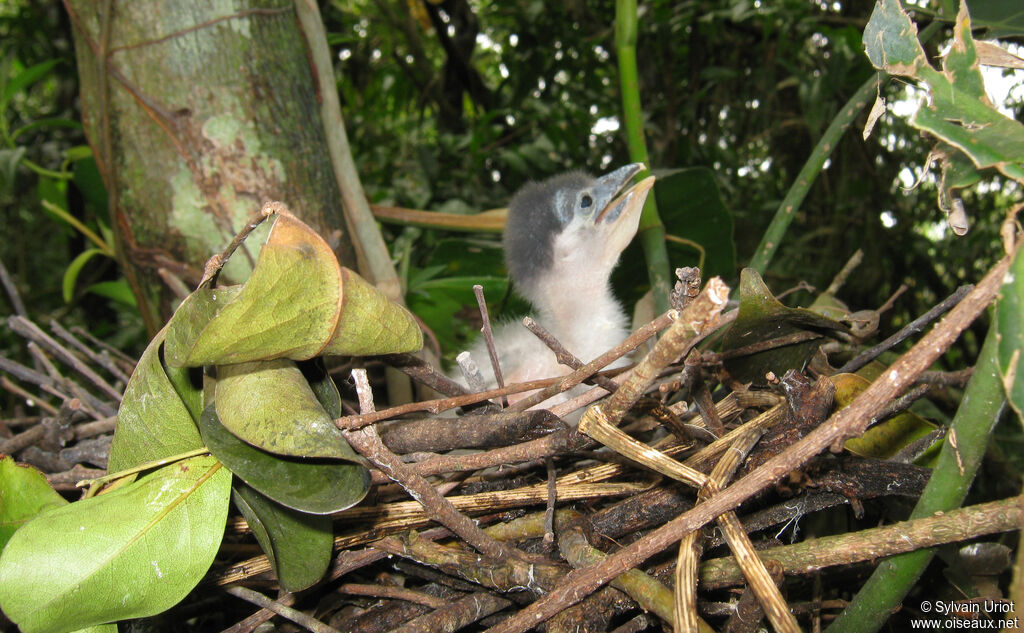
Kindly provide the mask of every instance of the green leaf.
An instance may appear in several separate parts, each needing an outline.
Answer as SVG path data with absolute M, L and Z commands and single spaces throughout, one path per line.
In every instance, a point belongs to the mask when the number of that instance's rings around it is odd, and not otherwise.
M 654 190 L 662 220 L 668 233 L 686 238 L 701 245 L 705 253 L 702 269 L 702 278 L 707 279 L 717 276 L 727 279 L 734 279 L 736 272 L 736 249 L 733 237 L 733 221 L 731 213 L 725 206 L 713 172 L 705 166 L 678 170 L 666 175 L 659 175 Z M 689 247 L 686 252 L 690 261 L 675 257 L 671 260 L 678 266 L 690 264 L 697 265 L 698 261 L 695 250 Z M 671 248 L 676 249 L 678 244 L 670 242 Z
M 115 281 L 106 281 L 90 285 L 86 290 L 97 295 L 105 297 L 123 305 L 131 307 L 137 307 L 136 301 L 126 280 L 120 279 Z
M 965 153 L 979 169 L 994 167 L 1008 177 L 1024 183 L 1024 125 L 1003 115 L 994 108 L 985 91 L 977 55 L 971 33 L 971 21 L 963 1 L 955 22 L 952 46 L 943 61 L 941 72 L 931 66 L 918 40 L 916 27 L 900 6 L 899 0 L 879 0 L 864 33 L 865 50 L 873 65 L 892 74 L 913 78 L 924 83 L 930 92 L 930 99 L 923 103 L 911 120 L 912 126 L 928 132 Z
M 57 508 L 35 517 L 16 533 L 0 556 L 0 608 L 25 633 L 60 633 L 123 619 L 143 617 L 162 612 L 183 599 L 206 573 L 219 547 L 227 515 L 232 474 L 211 456 L 202 456 L 167 465 L 133 483 L 111 492 Z
M 299 368 L 317 400 L 324 409 L 330 418 L 335 419 L 344 416 L 341 396 L 336 385 L 327 371 L 322 358 L 316 358 L 298 363 Z
M 888 459 L 912 442 L 931 433 L 937 426 L 912 412 L 905 411 L 871 427 L 860 437 L 850 438 L 844 443 L 844 447 L 855 455 L 880 459 Z M 836 386 L 835 401 L 837 408 L 845 407 L 870 385 L 870 381 L 857 374 L 837 374 L 830 378 Z
M 370 483 L 369 470 L 362 465 L 321 459 L 311 460 L 284 457 L 263 451 L 240 440 L 219 422 L 214 404 L 205 409 L 200 421 L 200 428 L 206 445 L 233 473 L 252 487 L 271 499 L 289 508 L 313 514 L 328 514 L 346 509 L 359 502 L 367 493 Z
M 827 334 L 832 331 L 846 331 L 846 327 L 839 323 L 805 308 L 788 308 L 776 300 L 755 270 L 747 268 L 741 272 L 739 292 L 739 306 L 736 320 L 723 338 L 723 352 L 805 331 Z M 825 339 L 818 338 L 770 349 L 752 354 L 740 356 L 725 361 L 725 368 L 739 381 L 763 384 L 769 371 L 781 378 L 788 369 L 801 369 Z
M 263 450 L 278 454 L 299 457 L 321 457 L 360 461 L 319 401 L 295 362 L 284 359 L 219 366 L 215 403 L 218 418 L 223 425 L 237 437 Z
M 59 59 L 52 59 L 32 66 L 26 69 L 5 84 L 0 92 L 0 113 L 4 110 L 11 99 L 15 95 L 41 79 L 55 66 L 62 61 Z
M 66 500 L 51 487 L 42 473 L 30 466 L 17 464 L 12 457 L 6 456 L 0 459 L 0 551 L 4 548 L 11 537 L 25 522 L 45 510 L 67 504 Z
M 233 489 L 233 500 L 242 513 L 268 558 L 282 588 L 291 592 L 302 590 L 316 583 L 326 571 L 330 563 L 333 544 L 332 519 L 328 516 L 313 515 L 292 510 L 272 501 L 244 483 L 237 483 Z
M 1020 421 L 1024 425 L 1024 362 L 1021 358 L 1024 348 L 1024 322 L 1022 318 L 1024 312 L 1024 250 L 1019 250 L 1015 257 L 1009 272 L 1004 279 L 995 313 L 995 327 L 997 332 L 998 350 L 997 359 L 1000 376 L 1008 402 L 1017 414 Z
M 166 326 L 152 340 L 140 359 L 126 388 L 118 413 L 117 425 L 111 447 L 108 468 L 109 473 L 124 470 L 143 463 L 169 457 L 202 447 L 202 439 L 185 403 L 166 374 L 160 358 L 160 348 L 167 330 Z
M 1017 0 L 972 0 L 970 4 L 973 21 L 975 26 L 989 29 L 985 34 L 985 38 L 1002 39 L 1024 35 L 1024 6 Z
M 168 363 L 175 366 L 219 365 L 280 358 L 303 360 L 322 354 L 366 355 L 413 351 L 422 346 L 422 336 L 411 314 L 353 272 L 340 267 L 330 247 L 309 227 L 291 215 L 278 215 L 252 274 L 237 296 L 222 306 L 203 306 L 202 302 L 212 300 L 210 291 L 201 289 L 188 298 L 171 319 L 167 350 Z
M 102 250 L 95 248 L 91 248 L 82 252 L 72 260 L 65 271 L 62 282 L 63 298 L 66 303 L 71 303 L 78 277 L 83 267 L 92 257 L 103 254 Z

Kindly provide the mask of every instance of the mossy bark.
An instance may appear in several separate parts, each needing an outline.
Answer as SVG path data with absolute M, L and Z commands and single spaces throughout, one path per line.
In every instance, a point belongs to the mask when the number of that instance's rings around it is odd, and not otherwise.
M 328 239 L 343 264 L 352 265 L 355 257 L 346 233 L 341 203 L 321 123 L 318 93 L 304 40 L 290 0 L 232 0 L 214 3 L 165 0 L 119 3 L 90 0 L 71 0 L 66 3 L 73 23 L 81 85 L 84 126 L 110 194 L 112 219 L 119 255 L 149 329 L 154 332 L 170 314 L 174 298 L 161 279 L 161 269 L 195 286 L 207 258 L 222 249 L 266 200 L 280 200 Z M 263 226 L 232 259 L 221 276 L 225 283 L 244 282 L 266 235 Z

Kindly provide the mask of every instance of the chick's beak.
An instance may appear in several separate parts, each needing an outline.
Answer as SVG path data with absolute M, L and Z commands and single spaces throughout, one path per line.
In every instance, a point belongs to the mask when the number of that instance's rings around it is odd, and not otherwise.
M 645 167 L 638 163 L 623 167 L 600 178 L 595 188 L 595 198 L 599 191 L 605 191 L 614 187 L 608 197 L 602 200 L 609 200 L 595 218 L 595 225 L 603 230 L 606 234 L 605 240 L 606 246 L 616 256 L 626 247 L 636 233 L 641 212 L 647 197 L 656 180 L 651 175 L 623 191 L 627 183 Z

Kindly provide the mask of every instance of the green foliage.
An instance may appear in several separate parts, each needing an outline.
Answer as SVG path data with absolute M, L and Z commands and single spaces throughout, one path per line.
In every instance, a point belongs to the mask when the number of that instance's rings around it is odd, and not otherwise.
M 25 632 L 59 632 L 159 613 L 179 602 L 203 577 L 218 550 L 225 523 L 233 475 L 246 482 L 234 495 L 285 588 L 296 591 L 317 582 L 329 566 L 333 541 L 330 515 L 362 501 L 370 486 L 369 472 L 332 421 L 341 415 L 341 397 L 319 358 L 298 364 L 279 356 L 295 349 L 305 356 L 335 347 L 389 353 L 412 351 L 422 340 L 410 315 L 352 273 L 344 273 L 322 238 L 288 213 L 279 215 L 247 284 L 221 292 L 208 291 L 209 280 L 187 299 L 141 357 L 124 393 L 109 460 L 111 474 L 93 481 L 87 499 L 67 505 L 33 472 L 0 460 L 0 538 L 14 534 L 0 557 L 0 607 Z M 193 372 L 170 362 L 180 357 L 217 381 L 207 392 L 201 389 Z M 296 301 L 296 285 L 313 293 L 297 311 L 276 310 L 287 301 Z M 240 301 L 247 319 L 230 321 L 230 329 L 217 325 Z M 223 364 L 242 347 L 254 360 L 241 364 Z M 196 342 L 217 326 L 223 328 L 201 348 Z M 174 355 L 164 349 L 172 340 L 187 353 Z M 93 496 L 100 484 L 115 482 L 104 494 Z M 188 356 L 202 348 L 205 363 Z M 327 304 L 329 310 L 300 309 Z
M 0 459 L 0 551 L 4 548 L 11 537 L 24 523 L 36 515 L 48 509 L 66 504 L 65 500 L 49 486 L 43 474 L 30 466 L 18 465 L 9 455 Z
M 787 308 L 776 299 L 755 270 L 747 268 L 742 271 L 739 289 L 739 307 L 736 320 L 726 333 L 723 342 L 723 352 L 770 340 L 802 333 L 824 335 L 848 330 L 841 323 L 806 308 Z M 767 381 L 766 375 L 770 372 L 781 378 L 789 369 L 802 369 L 825 340 L 820 337 L 814 338 L 727 360 L 725 365 L 730 374 L 740 381 L 764 385 Z
M 36 516 L 15 533 L 0 557 L 0 606 L 24 633 L 60 633 L 115 620 L 157 614 L 178 602 L 203 578 L 219 547 L 227 515 L 231 475 L 214 457 L 202 456 L 164 466 L 131 484 L 104 495 L 65 505 Z

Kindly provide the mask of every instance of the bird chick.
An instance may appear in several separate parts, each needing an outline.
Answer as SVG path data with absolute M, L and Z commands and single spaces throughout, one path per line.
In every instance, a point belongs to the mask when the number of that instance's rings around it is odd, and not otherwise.
M 628 334 L 628 321 L 624 310 L 612 293 L 609 277 L 620 256 L 636 232 L 642 207 L 655 180 L 651 176 L 627 189 L 628 182 L 643 169 L 643 164 L 631 164 L 596 178 L 578 170 L 524 186 L 510 201 L 503 243 L 508 271 L 516 289 L 535 308 L 534 318 L 584 364 L 621 342 Z M 495 345 L 506 384 L 564 375 L 571 370 L 557 362 L 555 354 L 519 323 L 507 323 L 495 328 Z M 484 342 L 480 340 L 471 352 L 491 388 L 496 384 Z M 514 394 L 511 403 L 529 394 Z M 559 401 L 569 397 L 563 393 Z

